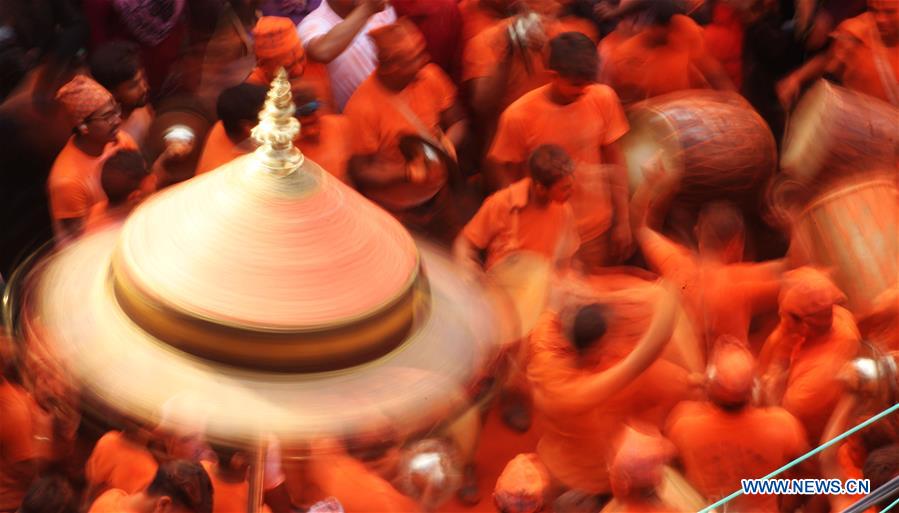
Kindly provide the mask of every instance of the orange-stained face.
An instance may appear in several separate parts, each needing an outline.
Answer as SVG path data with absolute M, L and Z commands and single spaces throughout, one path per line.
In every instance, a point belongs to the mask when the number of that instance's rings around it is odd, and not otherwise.
M 801 336 L 806 338 L 813 337 L 826 333 L 831 329 L 833 321 L 833 308 L 829 307 L 821 311 L 809 314 L 802 314 L 794 312 L 784 312 L 784 319 L 788 330 Z
M 892 1 L 877 0 L 869 2 L 869 9 L 874 17 L 878 29 L 884 42 L 891 46 L 895 46 L 899 41 L 899 1 Z
M 551 186 L 548 190 L 549 199 L 556 203 L 563 203 L 569 200 L 573 192 L 574 184 L 574 178 L 570 175 L 566 175 Z

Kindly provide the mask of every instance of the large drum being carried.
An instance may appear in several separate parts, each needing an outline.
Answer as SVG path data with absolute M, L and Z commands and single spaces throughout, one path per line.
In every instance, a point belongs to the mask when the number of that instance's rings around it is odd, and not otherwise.
M 787 126 L 782 150 L 781 167 L 786 174 L 802 183 L 819 187 L 845 176 L 873 169 L 896 167 L 899 144 L 899 111 L 889 104 L 880 100 L 833 84 L 823 79 L 805 94 L 792 115 Z
M 850 309 L 856 313 L 869 311 L 878 295 L 897 284 L 899 272 L 899 195 L 895 182 L 888 177 L 853 180 L 836 186 L 820 195 L 807 206 L 795 222 L 793 242 L 812 264 L 835 268 L 834 280 L 847 295 Z
M 680 174 L 680 187 L 675 202 L 694 207 L 712 199 L 725 199 L 754 206 L 761 188 L 774 171 L 776 163 L 776 145 L 770 130 L 762 119 L 742 97 L 734 93 L 705 90 L 689 90 L 658 96 L 631 106 L 627 113 L 632 130 L 621 140 L 627 161 L 630 187 L 632 191 L 644 180 L 643 167 L 651 159 L 657 156 L 664 162 L 666 171 Z

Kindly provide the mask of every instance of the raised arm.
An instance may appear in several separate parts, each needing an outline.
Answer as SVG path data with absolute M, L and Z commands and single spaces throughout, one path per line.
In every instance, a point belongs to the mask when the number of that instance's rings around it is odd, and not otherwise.
M 335 26 L 326 34 L 310 41 L 306 46 L 306 51 L 310 59 L 318 62 L 329 63 L 345 51 L 365 25 L 370 17 L 382 11 L 387 5 L 387 0 L 361 0 L 345 19 Z

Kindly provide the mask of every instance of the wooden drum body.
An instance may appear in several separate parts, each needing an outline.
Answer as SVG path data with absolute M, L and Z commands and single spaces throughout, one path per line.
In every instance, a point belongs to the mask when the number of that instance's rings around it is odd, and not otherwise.
M 763 185 L 773 173 L 776 163 L 776 144 L 768 126 L 744 99 L 735 93 L 706 90 L 688 90 L 660 96 L 633 105 L 626 111 L 632 129 L 622 140 L 622 147 L 627 161 L 630 186 L 632 193 L 644 179 L 644 166 L 657 155 L 662 160 L 668 173 L 680 174 L 680 187 L 674 202 L 696 207 L 709 200 L 725 199 L 744 204 L 750 203 L 754 206 Z
M 896 168 L 899 145 L 899 110 L 880 100 L 833 84 L 823 79 L 805 94 L 790 118 L 785 133 L 781 163 L 782 170 L 793 179 L 806 184 L 820 187 L 843 177 L 872 169 Z
M 811 264 L 835 268 L 834 279 L 847 296 L 850 310 L 856 313 L 869 311 L 878 295 L 895 286 L 899 277 L 899 243 L 899 194 L 894 181 L 886 178 L 871 178 L 834 187 L 820 195 L 798 216 L 793 234 L 794 242 L 808 258 Z

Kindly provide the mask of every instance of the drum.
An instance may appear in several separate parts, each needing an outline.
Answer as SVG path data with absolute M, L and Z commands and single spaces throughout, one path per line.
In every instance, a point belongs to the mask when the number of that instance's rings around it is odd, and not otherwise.
M 804 183 L 823 185 L 833 178 L 871 169 L 896 167 L 899 138 L 899 111 L 889 104 L 880 100 L 821 80 L 804 95 L 787 124 L 782 150 L 781 167 L 786 174 Z
M 517 314 L 521 335 L 525 336 L 530 333 L 540 316 L 546 308 L 549 297 L 552 274 L 552 265 L 548 258 L 536 253 L 525 251 L 520 251 L 508 255 L 491 267 L 487 274 L 498 287 L 508 295 Z
M 755 207 L 759 192 L 772 174 L 776 165 L 776 148 L 774 139 L 768 126 L 744 99 L 735 93 L 706 90 L 688 90 L 663 95 L 640 102 L 628 108 L 627 114 L 631 129 L 620 141 L 627 161 L 630 188 L 632 193 L 644 179 L 644 166 L 657 155 L 661 159 L 667 171 L 680 175 L 680 187 L 674 202 L 696 207 L 709 200 L 725 199 Z
M 833 187 L 813 200 L 797 218 L 792 240 L 809 259 L 811 264 L 835 268 L 834 280 L 847 296 L 849 309 L 855 313 L 870 312 L 876 297 L 896 284 L 898 278 L 899 240 L 899 196 L 895 182 L 887 178 L 870 178 L 863 181 L 854 181 Z

